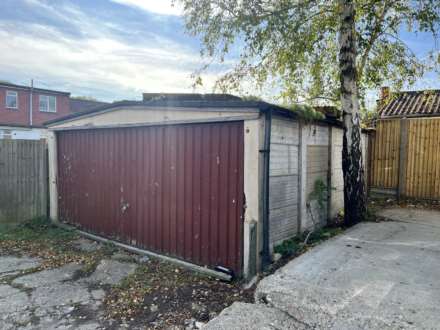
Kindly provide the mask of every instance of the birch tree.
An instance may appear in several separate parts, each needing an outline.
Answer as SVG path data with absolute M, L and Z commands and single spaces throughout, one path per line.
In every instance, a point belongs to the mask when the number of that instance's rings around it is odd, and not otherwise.
M 223 91 L 243 92 L 251 84 L 256 88 L 265 89 L 270 88 L 278 93 L 281 99 L 288 104 L 303 102 L 311 104 L 324 101 L 342 107 L 344 128 L 343 167 L 344 176 L 345 222 L 349 225 L 361 221 L 365 215 L 366 203 L 360 139 L 359 106 L 364 103 L 366 91 L 380 86 L 384 82 L 399 89 L 406 84 L 411 85 L 428 70 L 438 70 L 439 52 L 434 48 L 422 58 L 416 55 L 414 51 L 402 38 L 402 33 L 429 33 L 436 39 L 440 20 L 439 0 L 233 0 L 175 0 L 183 3 L 186 26 L 189 33 L 201 39 L 201 55 L 208 59 L 207 64 L 201 71 L 218 63 L 234 63 L 229 71 L 225 72 L 217 82 L 215 86 Z M 201 78 L 197 77 L 196 82 L 201 83 Z
M 344 221 L 346 225 L 350 225 L 360 221 L 365 217 L 366 209 L 366 200 L 363 163 L 361 148 L 361 133 L 357 82 L 356 53 L 355 12 L 354 5 L 352 0 L 339 0 L 340 8 L 339 55 L 340 85 L 341 101 L 343 116 L 344 133 L 343 138 L 343 147 L 342 162 L 344 182 L 344 205 L 346 205 L 344 215 Z

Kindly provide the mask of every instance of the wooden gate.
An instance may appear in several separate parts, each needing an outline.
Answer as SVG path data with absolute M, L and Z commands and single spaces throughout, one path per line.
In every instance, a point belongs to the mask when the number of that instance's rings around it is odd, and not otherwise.
M 377 123 L 376 131 L 371 138 L 370 159 L 370 184 L 372 188 L 389 190 L 405 197 L 427 199 L 440 199 L 440 118 L 413 118 L 411 119 L 404 119 L 382 120 Z
M 60 219 L 95 233 L 150 250 L 187 260 L 196 264 L 213 267 L 219 265 L 232 269 L 240 275 L 242 269 L 243 231 L 243 175 L 244 141 L 242 122 L 178 125 L 147 127 L 65 131 L 57 133 L 58 151 L 58 165 L 59 213 Z

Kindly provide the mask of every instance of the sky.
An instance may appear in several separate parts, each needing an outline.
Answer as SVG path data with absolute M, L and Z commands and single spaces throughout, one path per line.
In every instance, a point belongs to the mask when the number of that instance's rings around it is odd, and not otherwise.
M 142 92 L 194 92 L 192 74 L 205 63 L 199 56 L 200 44 L 199 40 L 186 34 L 180 6 L 171 6 L 171 0 L 0 0 L 0 79 L 19 84 L 29 85 L 32 78 L 36 87 L 67 91 L 71 92 L 73 96 L 86 96 L 105 101 L 128 99 L 141 99 Z M 195 91 L 204 93 L 211 92 L 215 80 L 223 73 L 231 68 L 232 62 L 228 60 L 227 64 L 214 66 L 204 75 L 204 86 Z M 432 41 L 425 35 L 416 36 L 408 35 L 406 41 L 423 57 Z M 434 74 L 429 74 L 415 84 L 415 88 L 440 88 L 439 78 Z M 375 98 L 373 90 L 371 98 Z

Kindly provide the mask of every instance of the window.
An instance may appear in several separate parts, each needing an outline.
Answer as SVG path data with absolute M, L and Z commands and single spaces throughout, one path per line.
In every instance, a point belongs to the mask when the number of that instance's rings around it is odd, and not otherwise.
M 14 91 L 7 91 L 6 94 L 6 106 L 7 108 L 16 109 L 18 108 L 18 93 Z
M 39 97 L 39 108 L 41 112 L 56 112 L 56 98 L 55 96 L 41 95 Z

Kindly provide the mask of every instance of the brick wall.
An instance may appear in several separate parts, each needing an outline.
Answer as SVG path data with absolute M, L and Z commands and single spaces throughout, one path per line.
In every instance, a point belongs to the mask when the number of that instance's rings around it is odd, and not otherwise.
M 30 125 L 29 116 L 30 90 L 11 87 L 0 87 L 0 124 L 21 125 Z M 44 122 L 68 115 L 70 113 L 69 96 L 68 94 L 60 94 L 48 92 L 39 92 L 38 90 L 34 90 L 33 97 L 33 126 L 41 126 Z M 56 96 L 56 113 L 41 112 L 39 109 L 39 95 L 51 95 Z M 13 91 L 18 93 L 18 108 L 16 109 L 6 108 L 6 91 Z

